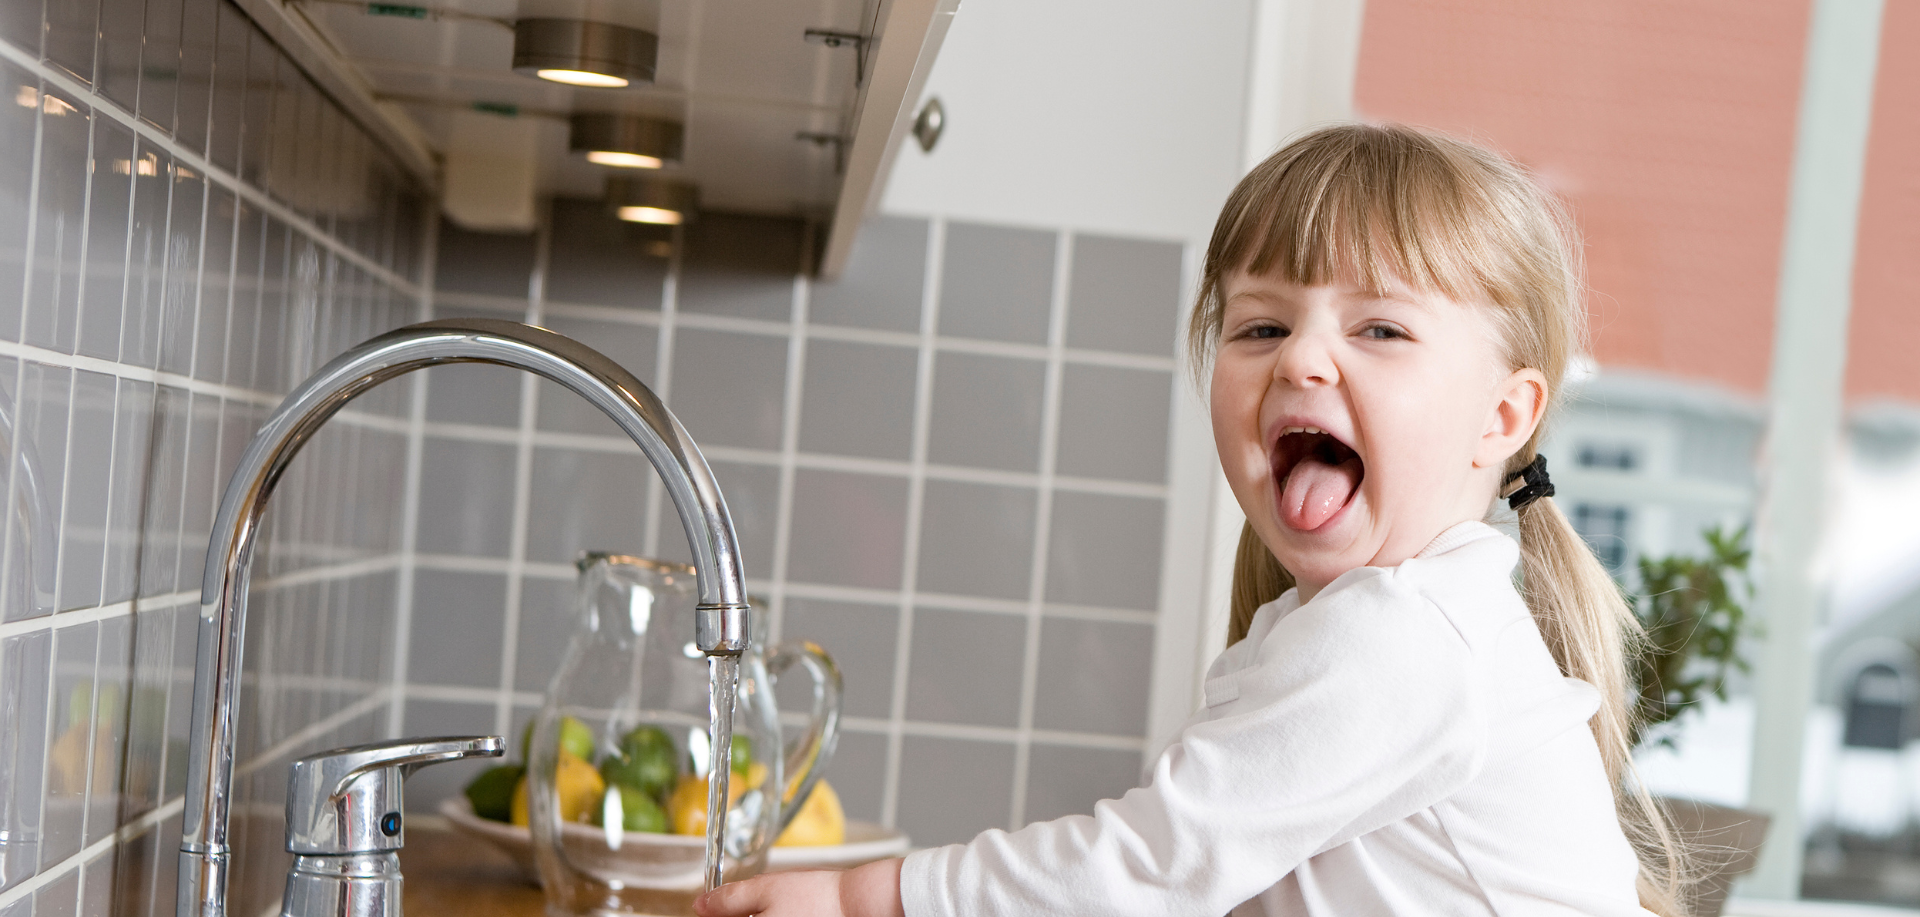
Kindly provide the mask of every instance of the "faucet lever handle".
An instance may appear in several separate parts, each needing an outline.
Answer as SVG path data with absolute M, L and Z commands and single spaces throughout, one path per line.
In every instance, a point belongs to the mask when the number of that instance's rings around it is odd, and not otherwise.
M 286 849 L 294 854 L 332 856 L 393 850 L 402 847 L 402 781 L 413 769 L 430 764 L 477 756 L 498 757 L 504 753 L 505 741 L 500 735 L 420 738 L 339 748 L 302 758 L 290 764 L 286 826 Z

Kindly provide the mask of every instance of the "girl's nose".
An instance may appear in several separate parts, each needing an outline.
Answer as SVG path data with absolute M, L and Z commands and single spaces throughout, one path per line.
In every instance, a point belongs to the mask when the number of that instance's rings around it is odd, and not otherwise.
M 1296 333 L 1281 344 L 1277 350 L 1274 371 L 1275 379 L 1299 387 L 1311 387 L 1332 385 L 1338 382 L 1339 374 L 1329 348 L 1319 335 Z

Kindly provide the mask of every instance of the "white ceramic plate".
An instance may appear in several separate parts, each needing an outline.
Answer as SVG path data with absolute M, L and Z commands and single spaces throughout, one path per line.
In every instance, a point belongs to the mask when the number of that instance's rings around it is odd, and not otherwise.
M 769 849 L 768 869 L 773 871 L 812 868 L 845 868 L 907 853 L 912 849 L 908 837 L 901 832 L 870 822 L 849 820 L 846 827 L 847 842 L 842 845 L 775 847 Z M 518 864 L 529 881 L 537 881 L 537 872 L 533 862 L 530 832 L 525 828 L 474 816 L 468 799 L 461 796 L 442 801 L 439 811 L 456 829 L 489 841 L 506 853 Z M 657 846 L 704 847 L 704 838 L 671 835 L 631 833 L 626 835 L 623 850 L 631 850 L 636 858 L 646 857 L 649 849 Z M 563 833 L 600 837 L 601 829 L 586 825 L 562 825 Z

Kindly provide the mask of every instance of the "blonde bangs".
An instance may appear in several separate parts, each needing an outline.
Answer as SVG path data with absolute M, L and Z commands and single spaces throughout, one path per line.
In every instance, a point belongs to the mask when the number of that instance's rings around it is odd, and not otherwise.
M 1324 129 L 1297 140 L 1250 172 L 1229 197 L 1211 240 L 1200 291 L 1188 333 L 1195 374 L 1203 376 L 1219 334 L 1224 281 L 1235 270 L 1304 285 L 1349 282 L 1379 293 L 1401 283 L 1416 292 L 1441 294 L 1456 301 L 1497 306 L 1506 314 L 1548 298 L 1550 313 L 1576 293 L 1577 267 L 1569 262 L 1564 218 L 1513 165 L 1464 143 L 1394 125 L 1347 124 Z M 1511 338 L 1526 322 L 1502 321 L 1513 366 L 1534 365 L 1556 381 L 1563 366 L 1538 366 L 1521 356 L 1533 348 Z

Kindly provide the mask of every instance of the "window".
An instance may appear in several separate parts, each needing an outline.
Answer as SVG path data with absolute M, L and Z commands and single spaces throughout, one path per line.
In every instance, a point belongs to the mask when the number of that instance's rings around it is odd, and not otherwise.
M 1623 569 L 1629 556 L 1628 529 L 1631 513 L 1626 505 L 1586 503 L 1574 504 L 1571 522 L 1576 532 L 1583 538 L 1599 559 L 1609 570 L 1618 573 Z
M 1854 679 L 1848 695 L 1843 740 L 1843 745 L 1848 747 L 1899 750 L 1902 745 L 1902 734 L 1908 701 L 1907 687 L 1899 673 L 1889 665 L 1876 663 L 1865 667 Z
M 1577 447 L 1575 455 L 1576 464 L 1580 467 L 1602 469 L 1613 471 L 1632 472 L 1642 465 L 1638 448 L 1631 443 L 1584 441 Z

